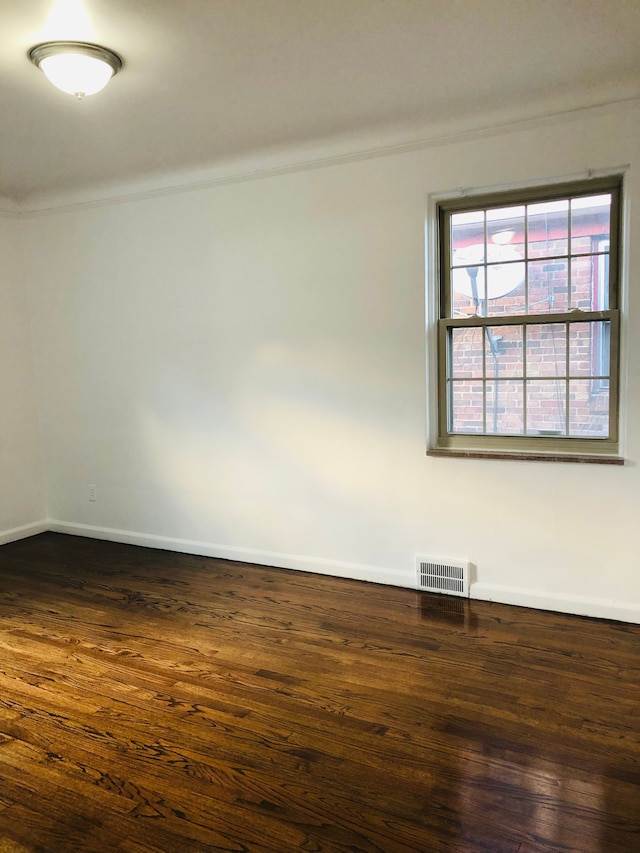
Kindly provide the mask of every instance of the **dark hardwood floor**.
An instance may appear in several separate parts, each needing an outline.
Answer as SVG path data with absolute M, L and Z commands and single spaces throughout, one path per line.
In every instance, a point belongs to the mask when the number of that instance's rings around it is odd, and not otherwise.
M 0 853 L 203 853 L 207 851 L 341 851 L 445 853 L 639 853 L 640 844 L 640 627 L 421 594 L 412 591 L 51 534 L 0 547 Z

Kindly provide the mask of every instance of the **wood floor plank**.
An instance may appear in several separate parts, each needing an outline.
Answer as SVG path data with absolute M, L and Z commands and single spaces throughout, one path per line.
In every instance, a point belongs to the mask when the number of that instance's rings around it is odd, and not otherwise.
M 0 853 L 203 853 L 207 851 L 358 853 L 637 853 L 640 847 L 640 627 L 436 596 L 320 576 L 50 534 L 0 547 Z

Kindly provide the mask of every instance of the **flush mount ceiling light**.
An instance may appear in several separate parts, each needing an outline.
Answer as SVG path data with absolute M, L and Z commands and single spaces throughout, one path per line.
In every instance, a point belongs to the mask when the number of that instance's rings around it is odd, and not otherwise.
M 55 41 L 37 44 L 28 53 L 29 59 L 42 71 L 52 84 L 64 92 L 74 95 L 79 99 L 98 92 L 104 88 L 110 80 L 122 67 L 122 60 L 115 52 L 96 44 L 74 41 Z

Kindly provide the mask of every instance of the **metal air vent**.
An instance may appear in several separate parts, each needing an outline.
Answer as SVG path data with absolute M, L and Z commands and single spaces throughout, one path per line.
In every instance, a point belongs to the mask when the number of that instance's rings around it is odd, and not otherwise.
M 416 558 L 417 564 L 417 588 L 421 591 L 468 597 L 469 593 L 469 562 L 456 560 L 442 560 L 429 557 L 420 556 Z

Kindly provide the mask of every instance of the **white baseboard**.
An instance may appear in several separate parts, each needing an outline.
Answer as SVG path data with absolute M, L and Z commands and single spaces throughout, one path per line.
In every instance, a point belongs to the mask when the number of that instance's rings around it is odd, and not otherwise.
M 0 545 L 26 538 L 49 530 L 49 524 L 45 519 L 37 522 L 6 530 L 0 532 Z
M 323 560 L 285 553 L 242 548 L 177 538 L 54 520 L 50 520 L 45 529 L 61 533 L 223 559 L 277 567 L 387 585 L 416 589 L 416 578 L 413 572 L 396 572 L 366 565 L 330 560 Z M 640 603 L 621 602 L 594 598 L 581 598 L 567 595 L 485 583 L 472 583 L 469 597 L 474 599 L 564 613 L 640 624 Z
M 209 543 L 197 540 L 192 540 L 161 536 L 130 531 L 66 522 L 58 520 L 49 520 L 48 530 L 56 532 L 197 555 L 309 572 L 313 573 L 395 586 L 415 588 L 415 576 L 406 577 L 397 572 L 370 566 L 325 559 L 325 560 L 279 552 L 263 551 Z
M 471 598 L 474 599 L 564 613 L 640 624 L 640 603 L 611 600 L 589 597 L 582 598 L 568 595 L 486 583 L 474 583 L 471 588 Z

